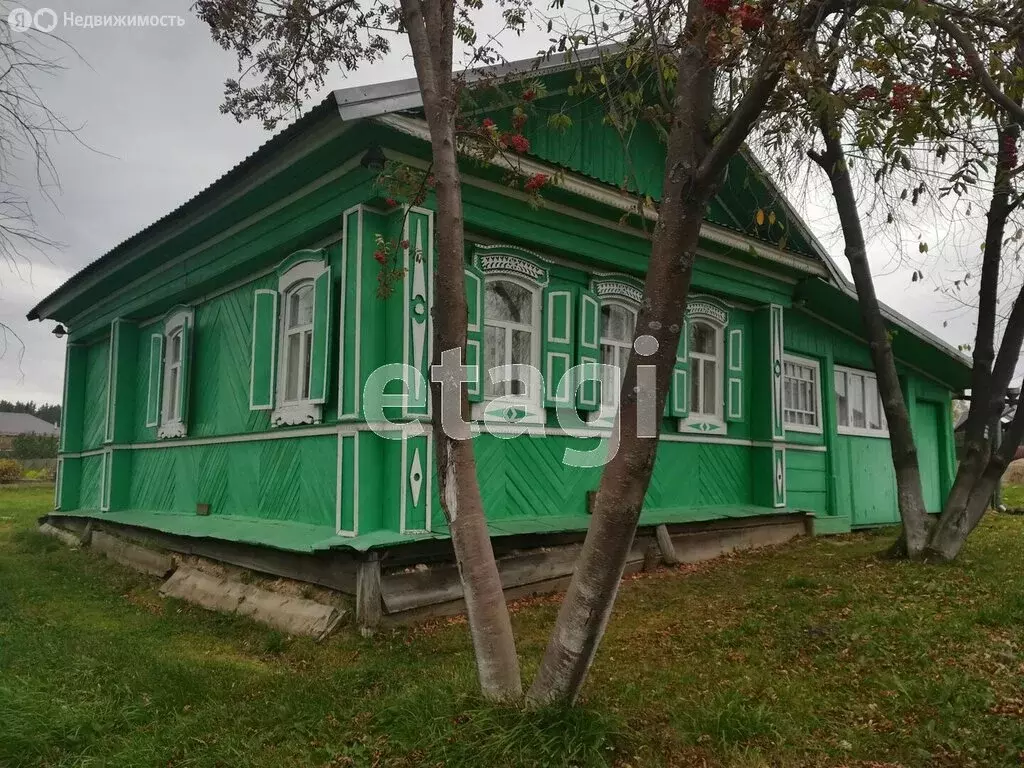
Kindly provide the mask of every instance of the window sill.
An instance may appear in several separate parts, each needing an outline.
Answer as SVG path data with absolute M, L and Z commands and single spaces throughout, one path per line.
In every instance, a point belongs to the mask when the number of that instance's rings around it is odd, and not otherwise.
M 185 437 L 188 434 L 185 426 L 181 421 L 172 421 L 161 424 L 157 432 L 157 438 L 160 439 Z
M 867 437 L 881 439 L 889 439 L 890 436 L 888 430 L 876 430 L 864 428 L 844 427 L 841 426 L 836 428 L 839 435 L 848 436 Z
M 786 432 L 794 432 L 819 435 L 823 434 L 823 430 L 821 426 L 798 425 L 784 424 L 784 428 Z
M 322 416 L 322 405 L 304 401 L 280 405 L 271 412 L 271 423 L 273 427 L 309 424 L 320 424 Z

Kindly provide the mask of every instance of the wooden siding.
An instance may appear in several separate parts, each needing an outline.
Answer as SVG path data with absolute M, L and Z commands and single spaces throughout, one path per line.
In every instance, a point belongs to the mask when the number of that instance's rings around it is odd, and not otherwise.
M 194 515 L 199 502 L 210 504 L 211 514 L 248 516 L 329 527 L 335 524 L 335 474 L 337 437 L 329 435 L 248 443 L 231 443 L 133 451 L 128 508 L 144 510 L 163 510 Z

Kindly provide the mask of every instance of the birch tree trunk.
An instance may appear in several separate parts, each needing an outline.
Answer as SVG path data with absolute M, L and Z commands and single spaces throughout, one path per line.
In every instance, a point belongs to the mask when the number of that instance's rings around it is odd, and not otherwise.
M 900 544 L 912 560 L 922 557 L 927 544 L 931 523 L 924 504 L 919 464 L 907 406 L 900 385 L 888 332 L 874 288 L 859 211 L 837 123 L 827 117 L 820 127 L 826 151 L 822 154 L 811 153 L 812 159 L 823 169 L 830 181 L 845 242 L 845 250 L 856 287 L 861 318 L 867 337 L 883 408 L 889 426 L 891 455 L 897 483 L 897 501 L 903 528 L 900 538 Z
M 437 205 L 436 233 L 437 261 L 433 316 L 435 364 L 442 351 L 459 349 L 459 360 L 466 361 L 467 316 L 464 274 L 464 225 L 455 128 L 458 105 L 452 75 L 453 1 L 429 2 L 402 0 L 401 4 L 430 133 Z M 433 435 L 435 441 L 440 500 L 447 519 L 462 585 L 482 693 L 488 699 L 498 701 L 519 700 L 522 695 L 521 676 L 511 623 L 489 535 L 480 492 L 472 443 L 467 436 L 447 436 L 441 424 L 441 384 L 431 383 Z M 464 420 L 470 414 L 465 385 L 461 388 L 461 407 Z
M 531 707 L 557 701 L 573 703 L 579 695 L 609 620 L 654 467 L 660 424 L 684 316 L 704 212 L 719 183 L 728 160 L 739 150 L 776 87 L 790 50 L 803 46 L 820 19 L 826 2 L 811 2 L 802 8 L 789 37 L 776 56 L 767 56 L 751 75 L 749 87 L 711 145 L 709 125 L 714 116 L 716 65 L 709 57 L 704 35 L 709 27 L 703 0 L 690 0 L 677 65 L 678 78 L 672 100 L 662 192 L 645 283 L 644 300 L 637 318 L 635 340 L 647 335 L 657 341 L 657 352 L 642 357 L 642 365 L 655 367 L 654 437 L 638 436 L 637 368 L 642 355 L 631 354 L 624 376 L 616 419 L 617 451 L 603 470 L 591 524 L 537 676 L 526 698 Z

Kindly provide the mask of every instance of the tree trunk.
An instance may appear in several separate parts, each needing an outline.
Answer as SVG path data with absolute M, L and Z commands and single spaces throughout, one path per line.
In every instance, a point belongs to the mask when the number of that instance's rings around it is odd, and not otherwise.
M 1021 439 L 1012 440 L 1012 429 L 999 452 L 992 454 L 986 429 L 998 428 L 1008 387 L 1015 371 L 1024 337 L 1024 286 L 1020 291 L 1012 309 L 993 366 L 992 353 L 994 341 L 997 286 L 1007 221 L 1016 206 L 1011 201 L 1013 190 L 1011 174 L 1019 129 L 1016 125 L 1000 130 L 995 185 L 988 213 L 982 271 L 982 283 L 979 293 L 979 318 L 976 336 L 970 409 L 964 431 L 964 453 L 938 523 L 934 527 L 927 547 L 929 559 L 945 561 L 954 559 L 988 507 L 989 499 L 1005 468 L 1005 463 L 993 480 L 991 475 L 999 466 L 1004 449 L 1009 451 L 1008 464 Z M 1018 59 L 1024 59 L 1024 50 L 1018 49 Z
M 822 124 L 822 134 L 825 145 L 825 153 L 812 156 L 825 172 L 830 180 L 845 241 L 845 252 L 849 261 L 857 292 L 862 322 L 866 332 L 883 408 L 889 426 L 891 455 L 897 483 L 897 500 L 903 528 L 898 546 L 893 548 L 893 554 L 899 554 L 902 549 L 911 560 L 921 557 L 927 543 L 930 521 L 924 503 L 918 458 L 908 412 L 899 381 L 888 332 L 875 291 L 856 199 L 838 128 L 834 121 L 827 119 Z
M 466 361 L 467 316 L 464 274 L 464 227 L 455 131 L 457 102 L 453 87 L 451 63 L 453 2 L 426 5 L 417 0 L 402 0 L 402 6 L 430 132 L 437 204 L 436 233 L 437 266 L 432 320 L 434 329 L 434 363 L 438 361 L 443 350 L 459 350 L 459 360 Z M 488 531 L 477 477 L 473 447 L 468 435 L 448 436 L 441 424 L 441 382 L 431 382 L 433 436 L 436 448 L 438 484 L 442 508 L 446 515 L 462 585 L 482 693 L 489 700 L 504 701 L 521 699 L 522 683 L 512 627 Z M 464 383 L 461 390 L 461 406 L 464 419 L 470 410 Z
M 767 56 L 750 78 L 750 85 L 711 146 L 708 142 L 715 90 L 716 64 L 709 58 L 706 36 L 711 26 L 702 0 L 690 0 L 678 63 L 658 220 L 654 230 L 643 303 L 637 319 L 634 341 L 645 335 L 657 341 L 657 352 L 643 357 L 642 364 L 655 367 L 654 415 L 663 413 L 683 320 L 704 213 L 730 158 L 738 151 L 777 86 L 790 51 L 801 48 L 821 20 L 824 2 L 811 2 L 801 10 L 790 39 L 781 42 L 779 55 Z M 526 698 L 532 707 L 556 701 L 571 703 L 577 699 L 609 620 L 654 467 L 661 418 L 655 418 L 654 437 L 638 436 L 637 353 L 630 356 L 623 378 L 615 427 L 618 437 L 617 451 L 603 470 L 590 527 L 537 676 Z

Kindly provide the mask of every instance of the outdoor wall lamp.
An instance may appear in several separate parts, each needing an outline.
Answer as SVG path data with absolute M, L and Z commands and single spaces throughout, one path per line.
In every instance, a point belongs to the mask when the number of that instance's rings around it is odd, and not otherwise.
M 383 170 L 386 161 L 386 157 L 381 149 L 378 145 L 374 145 L 369 148 L 360 161 L 360 165 L 374 172 L 379 172 Z
M 66 328 L 61 324 L 57 324 L 51 333 L 59 339 L 63 338 L 67 333 Z

